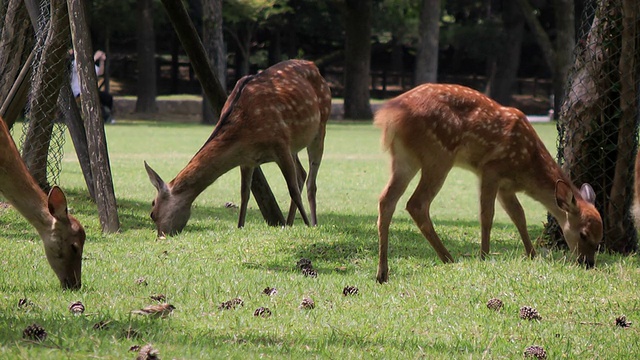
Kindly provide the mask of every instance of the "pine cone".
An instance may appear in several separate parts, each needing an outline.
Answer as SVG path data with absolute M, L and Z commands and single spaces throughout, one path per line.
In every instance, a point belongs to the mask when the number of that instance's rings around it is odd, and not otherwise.
M 85 310 L 85 306 L 80 301 L 76 301 L 76 302 L 71 303 L 69 307 L 69 311 L 75 315 L 81 315 Z
M 136 360 L 159 360 L 159 352 L 158 350 L 153 348 L 150 344 L 148 344 L 141 347 L 136 358 Z
M 315 269 L 311 268 L 303 268 L 302 271 L 303 275 L 306 277 L 316 278 L 318 275 L 317 271 Z
M 615 325 L 619 327 L 625 328 L 630 327 L 631 323 L 632 322 L 627 321 L 625 314 L 620 316 L 618 316 L 615 320 Z
M 35 304 L 26 298 L 20 298 L 18 302 L 18 308 L 22 308 L 33 307 L 35 306 Z
M 353 295 L 357 295 L 359 290 L 358 289 L 357 287 L 353 286 L 345 286 L 343 290 L 343 294 L 344 296 Z
M 103 320 L 93 325 L 93 329 L 96 330 L 105 330 L 109 328 L 109 324 L 112 322 L 109 320 Z
M 297 263 L 297 267 L 302 270 L 303 269 L 308 268 L 312 268 L 312 264 L 310 260 L 305 258 L 301 258 Z
M 308 310 L 313 309 L 315 308 L 315 304 L 313 300 L 312 299 L 308 297 L 304 297 L 300 305 L 299 304 L 299 309 L 306 309 Z
M 225 310 L 236 309 L 236 307 L 245 305 L 242 299 L 238 297 L 235 298 L 230 300 L 222 303 L 219 307 L 220 310 Z
M 167 297 L 163 294 L 155 294 L 157 295 L 152 295 L 149 297 L 153 300 L 160 302 L 165 302 L 166 298 Z
M 276 288 L 266 287 L 263 291 L 263 293 L 269 296 L 272 296 L 277 294 L 277 290 Z
M 259 307 L 261 308 L 256 309 L 254 313 L 254 316 L 258 317 L 262 317 L 264 318 L 269 317 L 273 314 L 272 313 L 269 308 L 263 307 Z
M 499 311 L 503 308 L 503 303 L 500 299 L 496 298 L 491 298 L 487 303 L 487 307 L 492 310 Z
M 545 349 L 540 346 L 536 345 L 532 345 L 532 346 L 527 347 L 524 352 L 524 357 L 527 358 L 546 359 L 547 355 Z
M 520 308 L 520 310 L 519 315 L 521 319 L 532 320 L 541 320 L 542 318 L 536 309 L 528 306 L 524 306 Z
M 31 340 L 39 341 L 43 341 L 47 338 L 47 333 L 44 328 L 39 325 L 35 323 L 23 329 L 23 338 Z

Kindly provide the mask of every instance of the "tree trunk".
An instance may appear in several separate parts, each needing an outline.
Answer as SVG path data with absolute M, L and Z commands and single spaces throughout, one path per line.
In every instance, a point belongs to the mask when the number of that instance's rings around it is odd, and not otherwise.
M 372 113 L 370 102 L 370 72 L 372 5 L 372 0 L 346 0 L 345 23 L 345 54 L 344 107 L 344 117 L 350 119 L 372 119 Z
M 0 38 L 0 71 L 0 104 L 6 99 L 24 63 L 29 55 L 29 50 L 33 45 L 33 32 L 25 4 L 23 0 L 10 0 L 7 5 L 7 12 L 2 22 L 3 26 Z
M 604 225 L 604 245 L 609 250 L 625 253 L 636 250 L 635 234 L 629 212 L 633 184 L 629 179 L 632 175 L 638 123 L 637 93 L 638 77 L 638 51 L 634 41 L 638 41 L 637 18 L 630 20 L 622 17 L 623 0 L 607 0 L 599 2 L 587 36 L 580 42 L 567 95 L 564 101 L 559 123 L 560 137 L 560 160 L 570 177 L 577 185 L 589 181 L 597 194 L 596 205 L 602 216 Z M 547 228 L 555 226 L 552 221 Z M 638 5 L 633 0 L 633 7 Z
M 47 177 L 47 167 L 50 142 L 53 130 L 53 119 L 56 118 L 58 94 L 62 84 L 67 79 L 63 76 L 67 60 L 67 45 L 69 41 L 69 27 L 67 7 L 64 0 L 52 0 L 50 4 L 50 18 L 43 42 L 38 64 L 35 69 L 30 100 L 30 116 L 29 127 L 26 134 L 23 149 L 23 159 L 35 180 L 46 192 L 49 188 Z
M 222 86 L 226 89 L 226 55 L 223 34 L 222 0 L 202 0 L 203 16 L 203 45 L 209 60 Z M 213 109 L 207 97 L 203 95 L 203 113 L 202 124 L 212 124 L 216 123 L 218 119 L 218 115 Z
M 85 15 L 84 1 L 67 0 L 75 58 L 80 79 L 81 93 L 82 116 L 85 120 L 88 148 L 91 159 L 91 170 L 95 187 L 95 194 L 99 217 L 103 232 L 112 233 L 118 231 L 120 226 L 117 211 L 117 205 L 113 185 L 102 116 L 100 110 L 96 76 L 89 30 Z
M 156 71 L 155 48 L 155 37 L 153 25 L 152 0 L 137 0 L 138 27 L 137 29 L 138 75 L 136 90 L 137 95 L 136 108 L 136 112 L 143 113 L 157 113 L 157 107 L 156 98 L 157 94 Z
M 555 22 L 556 30 L 554 68 L 553 73 L 554 113 L 558 114 L 563 103 L 566 90 L 565 88 L 569 72 L 571 68 L 576 37 L 575 30 L 575 13 L 574 0 L 554 0 L 553 5 L 555 13 Z
M 521 47 L 524 30 L 524 21 L 522 12 L 518 5 L 511 1 L 503 2 L 503 9 L 502 16 L 504 29 L 503 46 L 500 47 L 499 53 L 496 58 L 495 65 L 489 83 L 490 84 L 488 93 L 490 97 L 502 104 L 506 105 L 510 105 L 513 86 L 517 76 L 518 69 L 520 62 Z
M 424 83 L 433 83 L 437 82 L 439 43 L 440 0 L 422 0 L 421 3 L 418 36 L 418 41 L 416 58 L 415 83 L 417 85 Z

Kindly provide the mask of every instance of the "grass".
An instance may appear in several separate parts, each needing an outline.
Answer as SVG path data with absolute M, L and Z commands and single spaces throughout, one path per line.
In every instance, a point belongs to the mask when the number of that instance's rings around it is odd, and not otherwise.
M 587 271 L 573 263 L 562 251 L 544 252 L 533 260 L 525 259 L 517 232 L 504 212 L 498 209 L 492 235 L 492 253 L 486 261 L 479 260 L 479 234 L 476 178 L 470 173 L 454 169 L 432 208 L 437 230 L 457 262 L 444 266 L 402 208 L 411 191 L 400 201 L 391 230 L 389 283 L 382 285 L 375 283 L 377 260 L 377 199 L 388 178 L 388 156 L 380 151 L 378 130 L 367 124 L 345 122 L 329 124 L 325 154 L 319 177 L 319 227 L 306 228 L 299 218 L 292 228 L 267 227 L 252 200 L 245 229 L 236 229 L 237 209 L 224 207 L 226 202 L 239 203 L 239 170 L 233 170 L 219 179 L 196 200 L 190 221 L 182 234 L 159 241 L 148 215 L 155 192 L 143 168 L 144 159 L 167 181 L 171 180 L 210 135 L 211 127 L 205 126 L 131 121 L 106 127 L 121 232 L 102 235 L 95 205 L 90 202 L 70 141 L 66 144 L 61 183 L 67 193 L 72 211 L 84 224 L 88 235 L 83 264 L 83 289 L 75 292 L 63 292 L 47 263 L 37 233 L 12 209 L 0 209 L 0 250 L 3 270 L 0 275 L 0 357 L 10 359 L 110 359 L 135 358 L 129 347 L 151 343 L 166 359 L 339 358 L 520 359 L 526 346 L 543 345 L 550 359 L 624 359 L 640 357 L 640 337 L 638 333 L 640 271 L 637 257 L 601 254 L 595 269 Z M 161 292 L 177 309 L 169 319 L 149 319 L 129 314 L 132 310 L 154 303 L 149 296 Z M 522 196 L 532 237 L 540 235 L 546 214 L 542 206 Z M 288 207 L 288 198 L 282 177 L 273 164 L 262 167 L 283 209 Z M 34 322 L 44 327 L 50 336 L 41 344 L 22 339 L 22 330 Z M 320 275 L 316 278 L 304 277 L 295 264 L 302 257 L 310 259 Z M 555 129 L 553 123 L 534 125 L 550 148 L 554 149 Z M 517 318 L 520 306 L 534 306 L 543 317 L 541 321 L 528 321 Z M 237 310 L 218 310 L 220 303 L 240 296 L 245 305 Z M 72 316 L 67 306 L 78 299 L 87 307 L 84 316 Z M 496 313 L 485 307 L 491 297 L 503 299 L 505 308 Z M 305 295 L 312 298 L 317 306 L 312 311 L 297 308 Z M 625 329 L 614 326 L 615 318 L 624 313 L 633 324 Z M 274 315 L 266 319 L 252 316 L 257 307 L 269 307 Z M 358 296 L 342 296 L 342 290 L 346 285 L 359 287 Z M 270 297 L 261 293 L 265 287 L 275 287 L 279 293 Z M 27 298 L 35 304 L 26 308 L 17 307 L 20 298 Z M 96 330 L 93 325 L 100 321 L 110 321 L 108 329 Z M 147 285 L 136 283 L 142 277 Z

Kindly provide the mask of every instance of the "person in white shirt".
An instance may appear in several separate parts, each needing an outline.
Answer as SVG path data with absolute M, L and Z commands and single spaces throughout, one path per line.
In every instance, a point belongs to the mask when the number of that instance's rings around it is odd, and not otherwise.
M 115 120 L 112 115 L 113 103 L 113 97 L 105 91 L 99 91 L 99 99 L 103 109 L 103 120 L 107 123 L 115 123 Z M 76 99 L 80 96 L 81 91 L 79 77 L 75 59 L 73 52 L 73 48 L 69 51 L 71 58 L 71 75 L 70 79 L 71 83 L 71 89 L 73 94 Z M 106 55 L 103 51 L 99 50 L 94 53 L 94 64 L 97 77 L 104 75 Z

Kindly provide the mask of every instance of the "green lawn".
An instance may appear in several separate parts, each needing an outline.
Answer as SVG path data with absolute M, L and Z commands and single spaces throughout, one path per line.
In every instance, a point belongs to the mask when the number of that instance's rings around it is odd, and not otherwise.
M 224 207 L 226 202 L 239 203 L 239 170 L 234 170 L 220 178 L 196 200 L 189 223 L 181 235 L 159 240 L 149 217 L 150 203 L 156 193 L 143 168 L 144 159 L 167 181 L 171 180 L 208 138 L 212 128 L 208 126 L 131 121 L 107 126 L 106 131 L 122 230 L 116 234 L 102 235 L 95 205 L 90 202 L 70 139 L 66 142 L 61 183 L 68 195 L 72 213 L 84 224 L 88 234 L 83 263 L 83 289 L 75 292 L 63 292 L 47 263 L 38 235 L 13 209 L 0 209 L 0 251 L 4 270 L 0 274 L 0 358 L 15 359 L 133 359 L 137 354 L 128 350 L 134 345 L 152 344 L 164 359 L 330 358 L 520 359 L 529 345 L 543 345 L 550 359 L 627 359 L 640 357 L 640 271 L 637 258 L 600 254 L 596 268 L 588 271 L 571 262 L 562 251 L 544 252 L 534 260 L 525 259 L 520 239 L 505 213 L 498 208 L 492 235 L 492 253 L 485 262 L 479 259 L 479 233 L 476 177 L 466 171 L 453 170 L 434 204 L 432 211 L 437 230 L 457 262 L 444 266 L 403 209 L 412 189 L 402 198 L 391 226 L 390 281 L 382 286 L 375 281 L 377 262 L 377 199 L 388 178 L 388 157 L 380 150 L 379 131 L 369 124 L 330 123 L 318 183 L 319 227 L 307 228 L 298 218 L 293 228 L 266 227 L 252 199 L 245 229 L 236 229 L 237 209 Z M 168 319 L 150 319 L 129 313 L 154 302 L 149 296 L 162 293 L 177 308 Z M 539 235 L 547 215 L 541 205 L 521 196 L 533 239 Z M 262 167 L 283 210 L 288 208 L 289 199 L 280 171 L 271 163 Z M 21 339 L 23 330 L 34 322 L 44 327 L 49 336 L 42 344 Z M 534 125 L 550 148 L 555 150 L 555 125 L 549 124 Z M 543 318 L 539 322 L 518 319 L 521 305 L 535 307 Z M 319 277 L 305 277 L 295 265 L 302 258 L 310 258 Z M 232 310 L 219 310 L 220 303 L 241 296 L 245 306 Z M 71 315 L 67 306 L 81 300 L 87 309 L 82 317 Z M 506 304 L 499 313 L 488 309 L 485 303 L 496 296 Z M 624 314 L 633 324 L 628 328 L 615 327 L 615 318 Z M 313 310 L 298 309 L 304 296 L 316 302 Z M 253 316 L 258 307 L 268 307 L 273 315 L 267 318 Z M 343 296 L 344 286 L 357 286 L 358 295 Z M 34 306 L 18 307 L 19 299 L 28 298 Z M 274 296 L 262 294 L 266 286 L 278 289 Z M 93 329 L 99 321 L 109 322 L 107 329 Z

